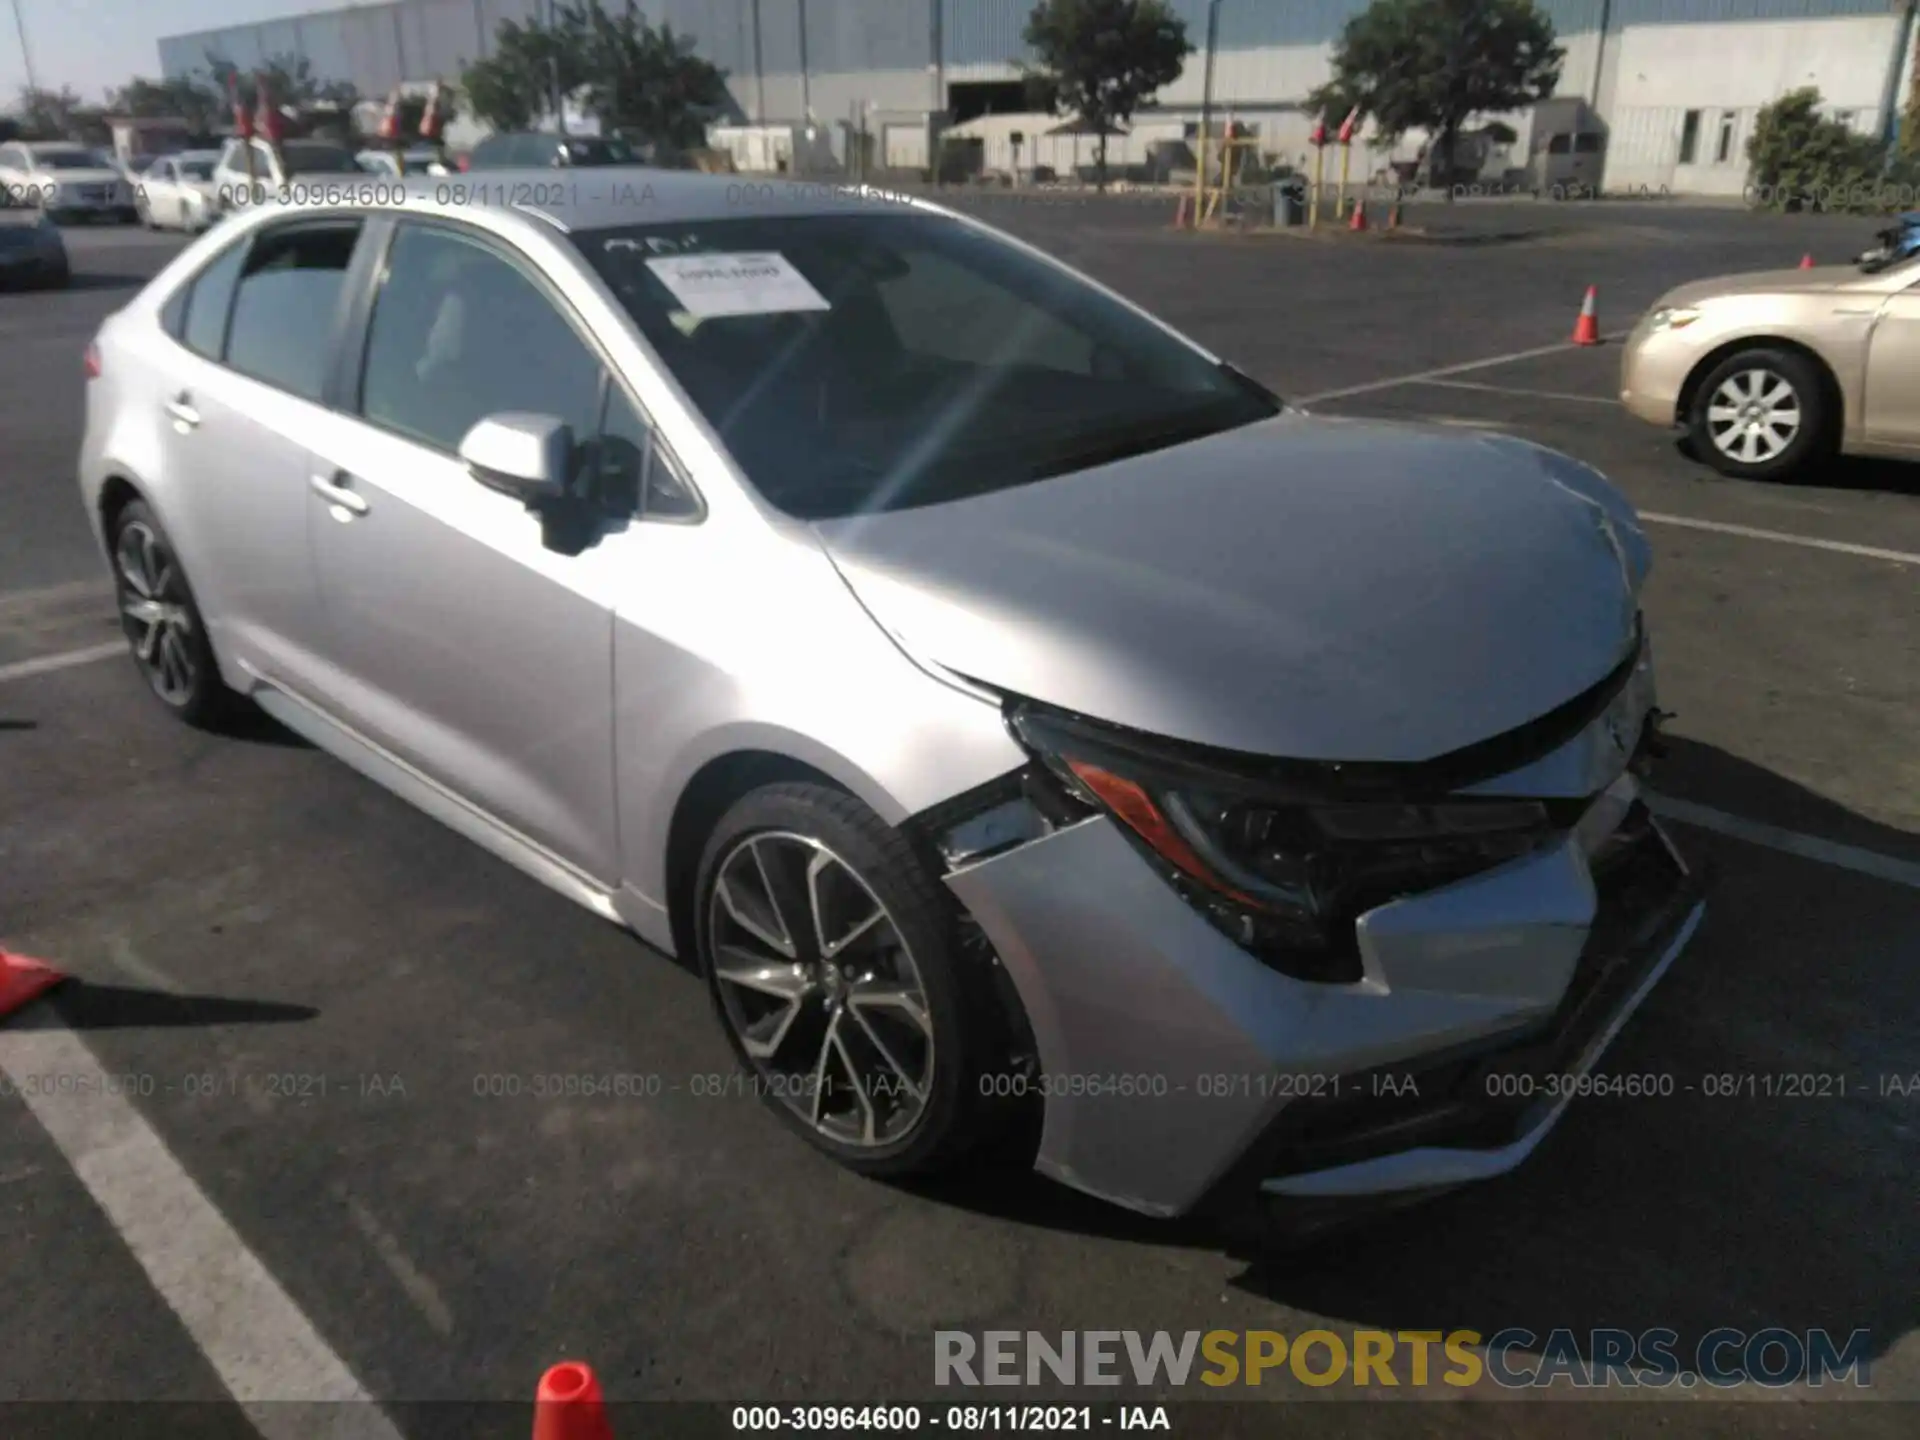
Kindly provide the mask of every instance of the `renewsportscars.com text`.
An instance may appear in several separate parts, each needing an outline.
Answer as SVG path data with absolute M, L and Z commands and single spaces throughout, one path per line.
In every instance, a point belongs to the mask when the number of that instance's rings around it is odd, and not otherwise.
M 1869 1384 L 1870 1333 L 1860 1329 L 1839 1337 L 1825 1330 L 1716 1328 L 1685 1348 L 1674 1329 L 1535 1332 L 1514 1327 L 1486 1336 L 1477 1331 L 1403 1330 L 1212 1331 L 936 1332 L 934 1378 L 938 1386 L 1088 1385 L 1259 1386 L 1266 1380 L 1315 1386 L 1424 1386 L 1435 1382 L 1465 1389 L 1486 1382 L 1506 1388 L 1707 1387 Z

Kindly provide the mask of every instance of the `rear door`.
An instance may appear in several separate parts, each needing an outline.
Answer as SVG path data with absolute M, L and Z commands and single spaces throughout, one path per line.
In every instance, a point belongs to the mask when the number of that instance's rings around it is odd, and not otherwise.
M 562 299 L 523 257 L 466 226 L 412 220 L 396 223 L 367 308 L 362 368 L 352 393 L 312 438 L 311 539 L 327 610 L 330 666 L 322 702 L 362 734 L 598 886 L 617 880 L 613 755 L 612 629 L 616 588 L 631 559 L 619 523 L 575 554 L 550 547 L 540 518 L 518 501 L 475 482 L 455 452 L 471 426 L 490 414 L 514 410 L 556 415 L 572 426 L 584 470 L 599 426 L 608 374 L 599 352 Z
M 180 548 L 222 654 L 258 674 L 300 691 L 312 685 L 321 620 L 307 535 L 308 493 L 307 439 L 323 416 L 336 346 L 346 321 L 347 273 L 364 226 L 356 217 L 272 223 L 238 239 L 217 255 L 190 284 L 157 423 L 165 427 L 168 511 L 162 517 Z

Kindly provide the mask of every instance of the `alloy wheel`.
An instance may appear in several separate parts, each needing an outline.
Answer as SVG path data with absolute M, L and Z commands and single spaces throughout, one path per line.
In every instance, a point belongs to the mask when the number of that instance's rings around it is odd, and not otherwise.
M 1755 368 L 1737 372 L 1723 381 L 1710 398 L 1706 414 L 1709 437 L 1716 450 L 1745 465 L 1761 464 L 1777 457 L 1790 446 L 1800 430 L 1804 419 L 1798 394 L 1788 379 L 1769 369 Z
M 850 864 L 815 838 L 789 832 L 765 831 L 737 842 L 715 870 L 708 904 L 712 971 L 725 1019 L 754 1068 L 757 1084 L 813 1130 L 842 1145 L 866 1149 L 896 1144 L 908 1135 L 926 1112 L 934 1078 L 934 1029 L 919 968 L 892 914 Z
M 179 567 L 154 529 L 142 520 L 131 520 L 121 528 L 114 551 L 123 623 L 138 662 L 149 683 L 162 700 L 177 708 L 189 703 L 199 679 L 191 642 L 194 626 Z

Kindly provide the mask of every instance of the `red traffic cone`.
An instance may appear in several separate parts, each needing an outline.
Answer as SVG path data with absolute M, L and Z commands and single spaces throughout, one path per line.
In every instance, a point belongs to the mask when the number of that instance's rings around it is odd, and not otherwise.
M 1350 218 L 1349 229 L 1353 232 L 1363 232 L 1367 230 L 1368 226 L 1365 214 L 1364 199 L 1356 199 Z
M 0 950 L 0 1019 L 23 1008 L 45 993 L 69 978 L 65 973 L 34 959 Z
M 1803 269 L 1808 269 L 1815 268 L 1813 258 L 1810 253 L 1803 254 L 1803 257 L 1798 268 Z
M 599 1385 L 590 1367 L 582 1363 L 568 1361 L 551 1366 L 541 1378 L 536 1395 L 533 1440 L 614 1440 Z
M 1600 344 L 1596 310 L 1597 296 L 1597 287 L 1589 286 L 1586 291 L 1571 342 L 1576 345 L 1591 346 Z

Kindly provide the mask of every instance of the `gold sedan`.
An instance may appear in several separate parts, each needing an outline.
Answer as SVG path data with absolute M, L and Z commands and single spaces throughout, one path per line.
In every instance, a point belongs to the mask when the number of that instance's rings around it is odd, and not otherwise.
M 1626 344 L 1621 371 L 1621 400 L 1630 413 L 1652 424 L 1685 428 L 1696 455 L 1730 477 L 1777 478 L 1838 452 L 1920 457 L 1920 257 L 1879 268 L 1863 258 L 1863 264 L 1750 273 L 1696 282 L 1668 291 L 1637 324 Z

